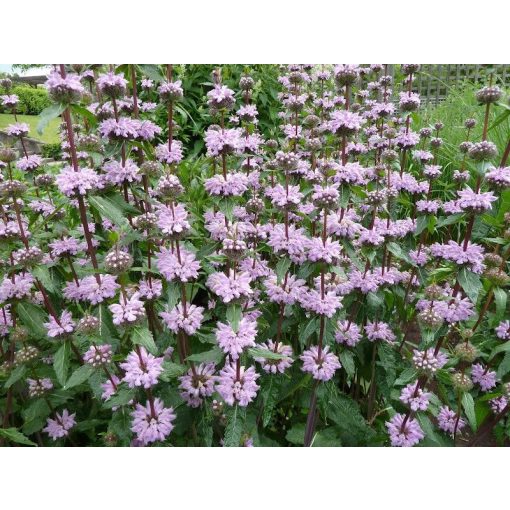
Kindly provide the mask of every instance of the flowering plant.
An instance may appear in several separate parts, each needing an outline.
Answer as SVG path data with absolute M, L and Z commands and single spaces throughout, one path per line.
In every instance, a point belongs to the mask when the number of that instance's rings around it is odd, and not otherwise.
M 150 65 L 92 66 L 56 65 L 45 84 L 54 103 L 41 114 L 41 128 L 52 118 L 62 116 L 63 165 L 49 165 L 25 148 L 29 125 L 15 121 L 7 130 L 23 148 L 0 147 L 0 248 L 2 259 L 0 289 L 0 441 L 31 445 L 322 446 L 423 446 L 478 445 L 488 440 L 504 443 L 508 435 L 510 325 L 507 298 L 510 245 L 510 132 L 499 146 L 490 139 L 494 116 L 507 105 L 493 75 L 476 96 L 480 108 L 465 123 L 465 139 L 446 165 L 442 121 L 419 129 L 421 100 L 415 85 L 421 66 L 404 63 L 394 75 L 388 65 L 287 65 L 278 79 L 280 110 L 270 127 L 260 121 L 265 85 L 244 72 L 236 84 L 223 79 L 220 68 L 213 73 L 211 87 L 203 99 L 200 155 L 180 129 L 189 80 L 184 67 Z M 16 96 L 5 94 L 2 104 L 16 115 Z

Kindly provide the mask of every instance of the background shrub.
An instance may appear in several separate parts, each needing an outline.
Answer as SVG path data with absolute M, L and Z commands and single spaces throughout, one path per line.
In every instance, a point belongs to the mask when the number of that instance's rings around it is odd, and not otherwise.
M 62 150 L 61 145 L 60 143 L 47 143 L 49 144 L 44 144 L 42 147 L 42 156 L 45 158 L 52 158 L 56 160 L 60 160 Z
M 39 115 L 44 108 L 48 107 L 51 103 L 45 88 L 36 88 L 20 85 L 12 88 L 12 94 L 16 94 L 19 98 L 19 103 L 17 109 L 17 113 L 31 115 Z M 2 93 L 6 93 L 3 90 Z

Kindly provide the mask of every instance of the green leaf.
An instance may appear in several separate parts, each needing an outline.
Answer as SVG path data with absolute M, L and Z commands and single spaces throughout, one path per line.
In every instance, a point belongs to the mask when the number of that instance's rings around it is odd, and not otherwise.
M 477 427 L 477 423 L 475 411 L 475 406 L 473 398 L 471 394 L 466 391 L 462 396 L 462 407 L 463 407 L 471 427 L 474 432 L 476 431 Z
M 347 207 L 349 202 L 350 196 L 350 186 L 342 185 L 340 189 L 340 207 L 345 208 Z
M 506 352 L 510 351 L 510 341 L 504 343 L 499 345 L 493 349 L 488 359 L 491 360 L 495 356 L 500 353 L 502 352 Z
M 50 415 L 50 408 L 44 398 L 33 400 L 26 409 L 22 411 L 23 423 L 22 432 L 27 435 L 29 435 L 41 430 L 44 427 L 46 418 Z
M 307 322 L 303 329 L 300 329 L 299 336 L 298 338 L 301 345 L 305 345 L 308 339 L 314 332 L 318 330 L 318 318 L 314 317 Z
M 16 311 L 23 323 L 36 338 L 46 338 L 47 332 L 43 324 L 47 321 L 47 317 L 40 306 L 31 303 L 21 302 L 16 305 Z
M 394 384 L 397 386 L 405 385 L 417 378 L 418 374 L 417 370 L 413 368 L 408 368 L 403 371 L 395 382 Z
M 304 444 L 305 428 L 305 424 L 302 423 L 298 423 L 289 430 L 286 435 L 286 440 L 291 443 L 297 445 L 301 446 Z
M 267 427 L 273 416 L 278 400 L 278 396 L 282 381 L 282 378 L 269 377 L 269 378 L 263 380 L 261 386 L 261 393 L 263 401 L 263 406 L 262 419 L 263 427 Z
M 478 295 L 482 287 L 482 283 L 479 275 L 474 273 L 465 267 L 463 267 L 458 274 L 458 280 L 464 291 L 471 301 L 476 304 L 478 297 Z
M 42 284 L 46 291 L 52 293 L 56 293 L 60 292 L 59 286 L 56 282 L 50 271 L 46 266 L 41 265 L 32 269 L 33 274 Z
M 10 441 L 20 444 L 31 446 L 37 446 L 37 444 L 33 442 L 23 434 L 15 428 L 10 428 L 4 429 L 0 428 L 0 435 Z
M 4 385 L 5 388 L 9 388 L 19 380 L 22 378 L 26 371 L 26 367 L 23 365 L 19 365 L 13 370 Z
M 65 106 L 61 104 L 56 103 L 49 106 L 42 111 L 39 116 L 39 121 L 37 127 L 37 131 L 39 135 L 42 135 L 45 129 L 51 120 L 61 115 L 65 111 Z
M 328 427 L 328 428 L 321 430 L 317 432 L 312 440 L 311 447 L 337 447 L 341 446 L 341 441 L 339 437 L 337 432 L 336 427 Z
M 187 357 L 187 361 L 200 362 L 211 362 L 218 363 L 223 360 L 224 355 L 223 351 L 219 347 L 215 346 L 213 349 L 201 353 L 193 354 Z
M 500 364 L 499 365 L 497 371 L 497 377 L 498 379 L 502 379 L 509 371 L 510 373 L 510 352 L 506 352 L 504 357 Z
M 348 445 L 358 445 L 366 442 L 374 434 L 373 430 L 369 427 L 361 413 L 358 404 L 348 396 L 338 393 L 331 395 L 327 395 L 327 402 L 323 402 L 327 410 L 327 416 L 340 427 L 342 442 Z
M 107 197 L 101 196 L 91 196 L 87 198 L 91 207 L 96 210 L 100 217 L 108 219 L 118 226 L 122 227 L 126 227 L 128 223 L 123 211 L 120 207 Z
M 71 107 L 72 111 L 76 114 L 81 116 L 87 123 L 89 127 L 93 127 L 97 126 L 98 122 L 98 121 L 95 115 L 86 108 L 82 106 L 76 104 L 72 104 Z
M 231 326 L 234 332 L 237 332 L 239 327 L 239 323 L 241 319 L 242 311 L 240 304 L 231 305 L 227 308 L 226 315 L 227 319 Z
M 87 381 L 92 374 L 94 370 L 92 366 L 88 364 L 84 364 L 75 371 L 71 375 L 64 386 L 64 389 L 69 389 L 79 385 Z
M 496 316 L 494 320 L 498 323 L 504 318 L 506 310 L 507 302 L 507 293 L 502 289 L 498 287 L 494 289 L 494 297 L 496 305 Z
M 390 242 L 387 246 L 388 250 L 398 258 L 404 260 L 410 264 L 411 260 L 408 255 L 402 248 L 401 246 L 394 242 Z
M 240 445 L 244 424 L 246 416 L 246 408 L 239 407 L 238 405 L 235 405 L 227 415 L 227 423 L 225 431 L 224 442 L 224 447 L 239 447 Z
M 53 365 L 58 382 L 64 387 L 67 377 L 67 373 L 69 368 L 70 358 L 70 351 L 71 349 L 69 341 L 65 340 L 55 355 Z
M 417 235 L 421 234 L 423 230 L 427 227 L 428 223 L 428 219 L 426 215 L 424 215 L 418 217 L 416 223 L 415 235 Z
M 187 370 L 186 366 L 168 361 L 164 361 L 163 366 L 163 371 L 160 377 L 162 381 L 168 382 L 171 380 L 183 375 Z
M 502 113 L 498 115 L 498 116 L 490 126 L 488 130 L 490 131 L 491 130 L 495 128 L 506 120 L 510 115 L 510 110 L 506 109 Z
M 150 330 L 146 327 L 140 326 L 135 326 L 133 330 L 131 338 L 133 343 L 137 345 L 143 346 L 146 350 L 153 354 L 157 354 L 157 347 L 154 340 L 153 336 Z
M 438 221 L 438 225 L 437 223 L 438 228 L 440 227 L 447 226 L 453 224 L 457 224 L 462 220 L 463 214 L 464 213 L 460 213 L 458 214 L 454 214 L 446 217 Z
M 165 78 L 159 66 L 155 64 L 138 64 L 139 69 L 141 70 L 144 75 L 153 80 L 157 82 L 164 80 Z
M 437 434 L 429 418 L 424 414 L 418 412 L 417 418 L 422 429 L 425 434 L 425 440 L 420 445 L 427 446 L 426 442 L 429 446 L 449 446 L 449 444 L 441 435 Z
M 341 363 L 347 374 L 351 378 L 353 378 L 355 374 L 355 370 L 354 355 L 351 351 L 343 350 L 339 355 Z
M 281 285 L 281 284 L 285 277 L 285 275 L 289 269 L 291 264 L 291 260 L 287 257 L 282 257 L 279 261 L 276 266 L 277 284 L 277 285 Z
M 120 388 L 115 396 L 114 394 L 108 401 L 104 402 L 103 407 L 110 409 L 114 407 L 117 407 L 129 404 L 129 402 L 133 400 L 136 394 L 136 390 L 127 388 Z
M 384 303 L 383 299 L 380 297 L 379 293 L 369 292 L 367 295 L 367 304 L 369 309 L 372 310 L 376 310 L 382 307 Z
M 181 290 L 177 283 L 171 283 L 168 287 L 167 294 L 167 298 L 168 310 L 171 311 L 176 305 L 181 297 Z
M 427 228 L 430 234 L 432 234 L 434 231 L 435 227 L 437 223 L 437 217 L 432 215 L 431 214 L 428 218 Z
M 249 355 L 255 358 L 264 358 L 270 360 L 279 360 L 289 358 L 289 356 L 274 352 L 270 350 L 261 348 L 249 348 L 248 351 Z

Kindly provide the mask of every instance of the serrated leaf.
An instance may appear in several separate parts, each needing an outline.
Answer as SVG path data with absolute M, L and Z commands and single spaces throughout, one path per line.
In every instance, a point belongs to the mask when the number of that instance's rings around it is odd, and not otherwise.
M 71 350 L 69 341 L 64 341 L 63 343 L 54 356 L 54 360 L 53 365 L 58 382 L 64 387 L 66 380 L 69 367 L 70 359 L 70 350 Z
M 262 358 L 270 360 L 279 360 L 289 358 L 289 356 L 274 352 L 270 350 L 261 348 L 248 348 L 248 354 L 254 358 Z
M 428 219 L 426 215 L 422 216 L 419 216 L 416 221 L 416 224 L 415 235 L 417 235 L 421 234 L 428 224 Z
M 291 264 L 291 260 L 287 257 L 282 257 L 276 265 L 277 285 L 281 285 L 285 277 L 285 275 L 289 269 Z
M 90 364 L 85 364 L 81 366 L 71 374 L 64 387 L 64 389 L 69 389 L 74 387 L 87 381 L 94 371 L 94 369 Z
M 466 391 L 462 396 L 462 406 L 465 412 L 467 418 L 473 431 L 476 432 L 477 427 L 477 423 L 475 411 L 475 406 L 473 398 L 471 394 Z
M 65 110 L 65 106 L 58 103 L 56 103 L 49 106 L 42 111 L 39 115 L 39 119 L 37 127 L 37 131 L 39 135 L 42 135 L 44 131 L 50 122 L 52 120 L 56 118 L 62 114 Z
M 240 304 L 233 304 L 228 307 L 226 313 L 226 317 L 232 328 L 234 332 L 237 332 L 239 327 L 239 323 L 241 319 L 242 311 Z
M 131 339 L 134 344 L 142 346 L 149 352 L 153 354 L 157 354 L 157 347 L 151 332 L 147 327 L 137 326 L 133 329 Z
M 15 428 L 10 428 L 4 429 L 0 428 L 0 436 L 4 437 L 10 441 L 20 444 L 31 446 L 37 446 L 37 444 L 33 442 L 23 434 Z
M 497 371 L 497 377 L 498 379 L 502 379 L 509 371 L 510 373 L 510 352 L 506 352 L 504 357 L 500 364 L 499 365 Z
M 304 444 L 305 430 L 305 424 L 299 423 L 295 425 L 289 430 L 288 430 L 285 437 L 287 441 L 293 444 L 301 446 Z
M 31 303 L 21 302 L 16 305 L 16 311 L 23 323 L 36 338 L 46 338 L 47 332 L 43 324 L 47 321 L 47 317 L 40 306 Z
M 104 401 L 103 407 L 110 409 L 114 407 L 117 407 L 129 404 L 134 398 L 136 394 L 136 390 L 133 388 L 124 388 L 119 388 L 118 392 L 105 402 Z
M 406 368 L 400 375 L 397 379 L 394 384 L 397 386 L 405 385 L 414 380 L 417 378 L 418 374 L 417 370 L 413 368 Z
M 351 378 L 353 378 L 355 374 L 355 368 L 354 355 L 351 351 L 343 350 L 339 355 L 340 361 L 347 374 Z
M 277 402 L 278 387 L 281 385 L 281 378 L 270 377 L 269 379 L 265 379 L 262 385 L 261 393 L 263 400 L 263 404 L 262 421 L 263 427 L 266 427 L 270 422 L 272 418 Z
M 336 427 L 328 427 L 328 428 L 318 431 L 315 435 L 310 446 L 315 447 L 338 447 L 342 445 L 341 440 L 338 436 Z
M 158 82 L 164 80 L 163 74 L 159 66 L 155 64 L 137 64 L 142 73 L 152 80 Z
M 246 408 L 235 405 L 227 415 L 227 423 L 225 431 L 224 440 L 224 447 L 239 447 L 243 430 L 246 414 Z
M 301 345 L 305 345 L 309 337 L 316 331 L 317 331 L 318 325 L 318 321 L 317 317 L 314 317 L 307 322 L 305 326 L 302 330 L 300 330 L 298 339 Z
M 388 250 L 394 255 L 398 258 L 405 261 L 409 263 L 411 262 L 411 260 L 408 255 L 402 248 L 401 246 L 394 242 L 391 242 L 387 244 L 387 246 Z
M 350 186 L 344 185 L 342 185 L 340 189 L 340 199 L 339 203 L 341 208 L 346 208 L 349 202 L 350 196 Z
M 223 360 L 224 354 L 220 348 L 216 346 L 211 350 L 200 353 L 193 354 L 187 357 L 187 361 L 200 362 L 210 362 L 219 363 Z
M 437 224 L 438 228 L 445 226 L 447 226 L 453 224 L 458 224 L 461 220 L 462 222 L 463 213 L 458 213 L 460 214 L 454 214 L 446 217 L 439 220 Z
M 510 341 L 499 345 L 494 348 L 491 353 L 489 357 L 490 361 L 493 357 L 502 352 L 506 352 L 510 351 Z
M 50 409 L 47 403 L 44 398 L 39 398 L 30 403 L 30 404 L 23 412 L 23 416 L 25 424 L 33 421 L 37 419 L 45 419 L 50 413 Z
M 441 435 L 437 434 L 429 418 L 424 414 L 420 413 L 416 416 L 422 429 L 425 434 L 425 438 L 420 445 L 426 446 L 428 442 L 428 446 L 449 446 L 449 441 L 445 440 Z
M 167 382 L 171 379 L 174 379 L 178 377 L 183 375 L 187 370 L 186 366 L 168 361 L 163 362 L 163 371 L 161 375 L 160 374 L 160 379 Z
M 504 290 L 498 287 L 494 289 L 494 296 L 496 307 L 496 315 L 494 321 L 499 323 L 505 316 L 508 295 Z
M 91 196 L 87 198 L 91 207 L 96 210 L 100 217 L 108 219 L 118 226 L 122 227 L 126 227 L 128 223 L 126 218 L 125 218 L 123 210 L 119 207 L 113 201 L 106 197 L 102 196 Z
M 458 274 L 458 280 L 461 286 L 466 294 L 472 302 L 476 304 L 478 297 L 478 295 L 482 287 L 482 284 L 480 276 L 474 273 L 465 267 L 463 267 Z
M 171 311 L 176 305 L 181 297 L 181 290 L 177 283 L 172 283 L 168 285 L 167 296 L 167 300 L 168 310 Z
M 131 425 L 132 419 L 130 415 L 129 410 L 125 408 L 121 408 L 116 411 L 112 416 L 109 426 L 109 430 L 115 434 L 119 439 L 121 441 L 128 441 L 131 436 Z
M 9 388 L 19 380 L 23 377 L 26 372 L 26 367 L 23 365 L 19 365 L 12 371 L 9 377 L 5 383 L 4 386 L 7 390 Z
M 323 405 L 327 410 L 327 417 L 338 425 L 342 442 L 348 445 L 358 445 L 366 442 L 374 434 L 373 430 L 369 427 L 360 411 L 358 404 L 349 397 L 337 392 L 332 394 L 326 394 L 321 400 Z M 328 399 L 325 403 L 324 398 Z
M 369 309 L 372 310 L 376 310 L 382 307 L 384 303 L 383 299 L 380 297 L 379 293 L 369 292 L 367 295 L 367 304 Z
M 55 281 L 48 267 L 41 265 L 32 269 L 32 273 L 42 284 L 46 291 L 53 293 L 59 293 L 60 291 L 59 287 Z
M 72 111 L 76 114 L 81 116 L 82 117 L 86 120 L 89 127 L 96 127 L 98 123 L 98 120 L 96 116 L 86 108 L 80 105 L 76 104 L 72 104 L 71 107 Z

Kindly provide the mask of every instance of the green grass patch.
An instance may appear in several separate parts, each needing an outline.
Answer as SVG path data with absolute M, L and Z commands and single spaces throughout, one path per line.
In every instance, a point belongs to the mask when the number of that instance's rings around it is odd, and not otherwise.
M 39 122 L 39 117 L 34 115 L 17 115 L 18 122 L 22 122 L 27 123 L 30 127 L 30 131 L 28 136 L 46 143 L 58 143 L 60 140 L 58 134 L 58 127 L 60 123 L 60 118 L 52 119 L 47 126 L 42 135 L 37 132 L 37 126 Z M 10 124 L 15 122 L 14 115 L 5 113 L 0 115 L 0 130 L 4 130 Z

